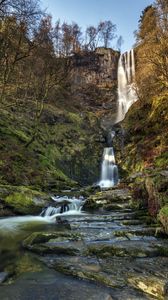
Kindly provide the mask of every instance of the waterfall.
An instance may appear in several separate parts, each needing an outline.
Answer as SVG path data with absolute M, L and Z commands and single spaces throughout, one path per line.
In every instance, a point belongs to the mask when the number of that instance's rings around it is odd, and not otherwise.
M 118 108 L 115 122 L 113 123 L 115 124 L 123 120 L 127 112 L 132 104 L 137 100 L 137 96 L 134 88 L 135 72 L 135 64 L 134 51 L 132 48 L 131 51 L 125 53 L 120 56 L 118 64 Z M 101 188 L 105 188 L 112 187 L 118 183 L 118 170 L 117 166 L 115 162 L 114 152 L 112 147 L 104 149 L 102 165 L 101 170 L 101 179 L 98 184 Z M 115 134 L 113 130 L 108 137 L 108 142 L 112 143 L 112 140 Z
M 134 51 L 132 48 L 132 50 L 121 55 L 119 59 L 118 68 L 118 109 L 117 116 L 115 122 L 116 123 L 117 123 L 123 120 L 126 114 L 130 107 L 137 99 L 136 93 L 134 88 L 135 70 L 135 66 Z
M 116 164 L 115 163 L 115 158 L 114 154 L 113 147 L 107 147 L 109 148 L 105 148 L 103 154 L 103 158 L 101 170 L 101 179 L 99 183 L 97 184 L 102 188 L 108 188 L 112 187 L 118 183 L 118 169 Z
M 83 206 L 86 201 L 83 197 L 84 196 L 79 196 L 79 198 L 74 198 L 76 197 L 69 198 L 66 196 L 61 197 L 57 196 L 55 197 L 51 197 L 54 202 L 52 206 L 47 206 L 49 207 L 44 208 L 39 216 L 19 216 L 7 218 L 0 218 L 0 234 L 6 235 L 6 233 L 13 235 L 14 232 L 21 232 L 25 230 L 26 228 L 27 232 L 31 227 L 32 225 L 32 228 L 36 228 L 36 232 L 37 231 L 41 230 L 41 225 L 48 224 L 56 223 L 58 217 L 75 215 L 79 215 L 83 214 L 82 209 Z
M 66 196 L 60 197 L 58 196 L 54 197 L 55 196 L 51 197 L 55 202 L 55 206 L 48 206 L 48 207 L 43 209 L 40 215 L 44 217 L 49 217 L 53 216 L 53 217 L 58 215 L 59 214 L 64 214 L 68 212 L 68 214 L 73 214 L 80 213 L 85 202 L 84 198 L 81 196 L 78 198 L 74 198 L 76 197 L 69 198 Z

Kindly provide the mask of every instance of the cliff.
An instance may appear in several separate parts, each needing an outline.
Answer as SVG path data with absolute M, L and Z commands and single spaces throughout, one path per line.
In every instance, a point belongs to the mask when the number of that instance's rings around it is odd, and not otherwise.
M 117 77 L 117 67 L 118 63 L 119 53 L 110 48 L 104 48 L 96 48 L 94 52 L 88 51 L 74 54 L 72 61 L 73 66 L 72 73 L 72 84 L 74 88 L 77 86 L 81 86 L 82 88 L 90 84 L 95 85 L 101 89 L 106 88 L 112 88 L 116 85 Z
M 101 121 L 101 125 L 106 131 L 110 128 L 117 109 L 117 75 L 118 61 L 120 54 L 119 52 L 109 48 L 105 48 L 101 47 L 92 52 L 84 52 L 75 54 L 72 58 L 71 86 L 72 90 L 72 95 L 75 100 L 88 110 L 90 110 L 98 114 L 98 116 Z

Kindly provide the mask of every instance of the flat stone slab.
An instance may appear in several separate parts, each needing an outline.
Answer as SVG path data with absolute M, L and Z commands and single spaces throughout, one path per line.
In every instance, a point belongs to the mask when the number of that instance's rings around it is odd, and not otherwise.
M 96 258 L 80 257 L 82 256 L 74 257 L 67 257 L 63 256 L 59 257 L 47 256 L 49 257 L 42 257 L 41 260 L 47 264 L 47 266 L 51 267 L 58 271 L 67 275 L 71 275 L 77 277 L 81 279 L 89 279 L 87 280 L 98 282 L 106 286 L 112 287 L 114 288 L 118 287 L 122 287 L 126 285 L 126 283 L 124 280 L 104 271 L 99 263 L 98 259 Z
M 117 209 L 122 209 L 122 203 L 127 207 L 129 207 L 129 202 L 132 198 L 130 191 L 126 188 L 122 188 L 124 189 L 114 189 L 106 190 L 102 191 L 90 196 L 87 200 L 85 207 L 95 208 L 99 208 L 103 207 L 105 210 L 106 208 L 110 210 L 110 203 L 111 205 L 111 209 L 113 210 Z M 119 208 L 118 208 L 117 203 L 119 203 Z M 128 205 L 125 204 L 127 203 Z
M 81 236 L 82 235 L 69 232 L 62 232 L 48 233 L 38 232 L 31 235 L 23 242 L 23 246 L 28 249 L 41 255 L 51 253 L 56 254 L 75 255 L 79 254 L 82 250 L 83 246 L 83 242 L 82 241 Z
M 92 242 L 88 243 L 88 245 L 87 250 L 89 255 L 95 255 L 99 257 L 108 257 L 112 256 L 127 257 L 154 257 L 164 253 L 166 257 L 167 255 L 168 257 L 168 251 L 167 245 L 164 245 L 164 243 L 159 243 L 156 241 L 138 241 L 130 240 L 132 241 L 127 241 L 122 241 L 116 242 L 112 241 L 108 241 Z
M 42 300 L 66 300 L 70 299 L 79 300 L 87 300 L 85 299 L 94 300 L 113 300 L 111 292 L 108 288 L 98 286 L 97 284 L 76 280 L 78 279 L 68 277 L 51 270 L 47 270 L 42 272 L 26 273 L 21 277 L 13 284 L 6 286 L 0 286 L 0 300 L 36 300 L 34 299 Z

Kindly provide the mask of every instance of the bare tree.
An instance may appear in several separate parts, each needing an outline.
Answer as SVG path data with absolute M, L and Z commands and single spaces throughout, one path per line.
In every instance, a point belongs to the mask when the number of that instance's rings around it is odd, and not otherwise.
M 86 43 L 85 47 L 86 49 L 90 49 L 91 51 L 95 50 L 97 42 L 96 44 L 97 33 L 98 35 L 97 28 L 93 26 L 89 26 L 88 28 L 87 26 L 86 33 Z
M 81 39 L 82 33 L 80 28 L 78 24 L 73 22 L 72 25 L 72 30 L 73 46 L 73 52 L 77 52 L 80 51 L 81 47 Z
M 108 21 L 104 21 L 99 23 L 98 27 L 98 31 L 100 35 L 101 39 L 103 42 L 103 46 L 106 48 L 110 46 L 110 42 L 117 36 L 115 35 L 116 29 L 116 25 L 114 25 L 109 19 Z

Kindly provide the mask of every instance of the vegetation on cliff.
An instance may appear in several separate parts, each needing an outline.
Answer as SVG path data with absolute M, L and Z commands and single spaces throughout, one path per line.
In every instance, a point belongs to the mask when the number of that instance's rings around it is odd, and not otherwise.
M 167 135 L 168 121 L 168 108 L 167 104 L 168 92 L 168 58 L 167 54 L 168 48 L 168 22 L 167 17 L 168 5 L 166 1 L 158 0 L 154 6 L 147 7 L 143 12 L 139 22 L 139 28 L 136 34 L 137 39 L 136 48 L 136 80 L 138 99 L 139 100 L 130 110 L 127 115 L 123 125 L 127 132 L 125 152 L 130 154 L 125 161 L 125 168 L 130 171 L 141 171 L 147 168 L 163 168 L 167 167 L 168 161 L 168 156 L 167 152 L 168 148 L 168 139 Z
M 136 34 L 137 41 L 135 50 L 136 54 L 136 88 L 138 97 L 138 101 L 132 106 L 122 124 L 125 131 L 125 144 L 121 159 L 121 166 L 134 182 L 133 186 L 135 199 L 139 199 L 141 204 L 147 207 L 151 215 L 156 217 L 160 209 L 168 203 L 168 194 L 167 187 L 168 175 L 167 171 L 168 163 L 168 137 L 167 133 L 168 123 L 168 107 L 167 103 L 168 97 L 168 13 L 168 5 L 167 1 L 161 0 L 157 0 L 152 6 L 148 6 L 142 13 L 139 23 L 139 28 Z M 163 209 L 160 213 L 160 221 L 164 219 L 163 214 L 167 209 Z

